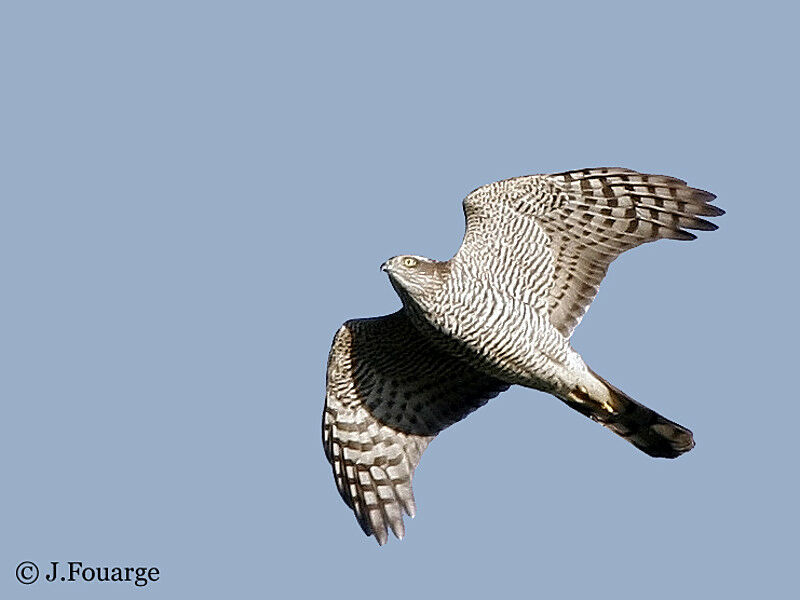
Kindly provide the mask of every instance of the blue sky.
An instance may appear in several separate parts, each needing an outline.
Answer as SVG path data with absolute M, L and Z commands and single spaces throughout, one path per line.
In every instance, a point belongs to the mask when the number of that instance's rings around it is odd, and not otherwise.
M 3 87 L 0 270 L 3 282 L 0 334 L 3 494 L 0 596 L 114 598 L 142 592 L 131 585 L 43 582 L 23 588 L 12 575 L 19 562 L 82 561 L 87 565 L 158 566 L 163 576 L 148 589 L 155 597 L 419 595 L 577 597 L 783 597 L 795 586 L 797 519 L 796 259 L 798 99 L 796 9 L 768 1 L 751 8 L 719 3 L 422 4 L 324 3 L 39 3 L 6 4 L 0 11 Z M 414 481 L 419 515 L 407 524 L 407 539 L 380 547 L 362 534 L 336 491 L 319 443 L 325 364 L 332 335 L 345 319 L 393 312 L 400 303 L 378 265 L 401 252 L 447 259 L 464 234 L 460 198 L 479 185 L 505 177 L 603 165 L 674 175 L 718 195 L 720 229 L 691 243 L 658 242 L 627 253 L 616 262 L 572 342 L 592 368 L 638 400 L 694 430 L 697 448 L 673 462 L 651 459 L 543 393 L 515 387 L 436 439 L 424 456 Z

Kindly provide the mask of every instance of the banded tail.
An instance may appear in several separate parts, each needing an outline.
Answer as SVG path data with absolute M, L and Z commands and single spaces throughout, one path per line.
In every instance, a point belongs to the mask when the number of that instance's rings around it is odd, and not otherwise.
M 591 372 L 608 392 L 608 397 L 601 400 L 591 395 L 584 389 L 580 388 L 572 392 L 565 401 L 569 406 L 608 428 L 647 454 L 654 457 L 674 458 L 692 449 L 695 445 L 691 431 L 640 404 L 598 375 Z

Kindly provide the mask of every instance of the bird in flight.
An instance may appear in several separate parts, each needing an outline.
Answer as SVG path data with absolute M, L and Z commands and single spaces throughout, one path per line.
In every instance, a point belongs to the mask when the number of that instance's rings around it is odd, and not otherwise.
M 332 469 L 338 491 L 365 533 L 384 545 L 390 528 L 399 539 L 404 536 L 403 512 L 413 517 L 416 511 L 411 482 L 423 451 L 437 434 L 515 384 L 547 392 L 654 457 L 674 458 L 694 447 L 692 432 L 640 404 L 591 370 L 570 344 L 570 337 L 594 298 L 611 262 L 624 251 L 657 239 L 693 240 L 696 236 L 686 230 L 713 230 L 718 227 L 704 218 L 725 214 L 710 202 L 716 197 L 673 177 L 643 174 L 623 168 L 595 168 L 553 174 L 516 177 L 482 186 L 465 197 L 466 230 L 461 247 L 449 261 L 439 261 L 413 255 L 395 256 L 381 265 L 402 301 L 402 309 L 390 315 L 346 321 L 336 334 L 329 355 L 322 429 L 324 451 Z

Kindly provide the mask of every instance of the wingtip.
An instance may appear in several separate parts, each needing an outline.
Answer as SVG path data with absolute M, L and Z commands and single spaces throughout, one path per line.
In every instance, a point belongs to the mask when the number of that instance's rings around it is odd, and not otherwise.
M 715 223 L 702 219 L 697 218 L 692 222 L 691 227 L 692 229 L 706 231 L 716 231 L 719 227 Z
M 690 232 L 686 231 L 682 229 L 677 229 L 674 234 L 672 238 L 681 241 L 692 241 L 698 238 L 696 235 Z
M 416 513 L 416 508 L 415 501 L 413 497 L 409 498 L 401 499 L 401 503 L 403 508 L 406 513 L 410 518 L 414 518 Z
M 377 528 L 374 530 L 367 534 L 367 536 L 373 536 L 380 547 L 385 546 L 389 539 L 387 528 Z M 389 523 L 389 526 L 392 532 L 398 540 L 403 540 L 405 536 L 405 531 L 404 524 L 401 519 L 399 522 L 394 521 Z
M 401 518 L 398 522 L 394 521 L 390 523 L 391 529 L 395 536 L 398 540 L 402 540 L 405 535 L 404 523 Z
M 716 205 L 706 204 L 704 208 L 703 214 L 706 216 L 717 217 L 726 214 L 726 211 Z

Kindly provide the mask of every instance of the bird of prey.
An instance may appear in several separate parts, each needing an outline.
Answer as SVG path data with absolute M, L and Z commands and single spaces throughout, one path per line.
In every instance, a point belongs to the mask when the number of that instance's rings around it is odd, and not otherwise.
M 415 516 L 412 476 L 424 450 L 435 436 L 514 384 L 548 392 L 652 456 L 674 458 L 694 447 L 692 432 L 638 403 L 591 370 L 570 344 L 570 337 L 592 301 L 611 262 L 624 251 L 657 239 L 695 240 L 687 230 L 714 230 L 717 226 L 703 218 L 725 214 L 710 202 L 716 197 L 673 177 L 643 174 L 623 168 L 594 168 L 553 174 L 516 177 L 482 186 L 469 194 L 463 203 L 467 227 L 461 247 L 449 261 L 439 261 L 413 255 L 395 256 L 381 265 L 402 301 L 402 309 L 390 315 L 346 321 L 336 334 L 329 355 L 322 429 L 324 449 L 340 493 L 365 533 L 384 545 L 390 528 L 401 540 L 404 534 L 403 512 Z

